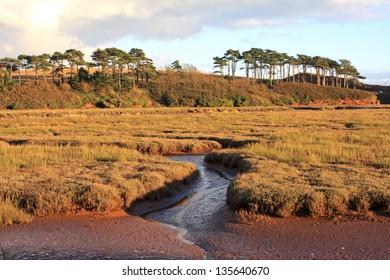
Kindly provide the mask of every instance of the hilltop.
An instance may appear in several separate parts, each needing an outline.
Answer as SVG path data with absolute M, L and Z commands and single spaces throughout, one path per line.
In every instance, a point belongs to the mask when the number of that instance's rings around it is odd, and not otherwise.
M 221 56 L 213 57 L 214 74 L 199 73 L 195 66 L 187 63 L 182 65 L 178 59 L 164 70 L 157 70 L 152 59 L 148 58 L 142 49 L 132 48 L 129 52 L 112 47 L 103 49 L 98 48 L 91 55 L 92 61 L 85 61 L 83 52 L 75 49 L 69 49 L 64 52 L 58 52 L 35 55 L 22 54 L 15 58 L 10 57 L 0 58 L 0 108 L 12 109 L 110 107 L 154 107 L 158 106 L 177 107 L 218 107 L 314 105 L 325 105 L 348 104 L 358 105 L 377 104 L 376 93 L 357 89 L 364 78 L 350 61 L 346 59 L 336 60 L 320 56 L 311 56 L 300 54 L 293 56 L 273 50 L 256 48 L 244 51 L 229 49 Z M 246 77 L 241 77 L 237 73 L 239 69 Z

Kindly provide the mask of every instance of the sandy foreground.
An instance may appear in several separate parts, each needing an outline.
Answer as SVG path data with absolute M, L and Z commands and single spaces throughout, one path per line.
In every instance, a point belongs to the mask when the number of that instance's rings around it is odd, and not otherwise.
M 167 226 L 131 215 L 124 211 L 119 211 L 103 214 L 81 214 L 57 215 L 34 219 L 31 224 L 0 227 L 0 258 L 11 259 L 205 259 L 366 259 L 390 259 L 390 217 L 375 216 L 370 219 L 353 218 L 349 217 L 326 219 L 302 218 L 281 219 L 275 218 L 264 218 L 254 223 L 236 223 L 233 213 L 215 216 L 211 227 L 207 233 L 196 233 L 185 238 L 195 241 L 196 245 L 181 239 L 177 231 Z

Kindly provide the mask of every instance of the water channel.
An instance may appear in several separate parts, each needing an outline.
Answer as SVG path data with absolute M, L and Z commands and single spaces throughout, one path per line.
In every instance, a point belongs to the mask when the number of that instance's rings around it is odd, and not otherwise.
M 191 162 L 195 164 L 199 172 L 198 177 L 190 183 L 185 185 L 185 189 L 172 198 L 167 199 L 166 203 L 158 203 L 160 206 L 145 213 L 141 216 L 149 220 L 156 221 L 172 227 L 180 232 L 179 236 L 186 242 L 199 243 L 198 241 L 203 238 L 216 229 L 221 220 L 221 215 L 227 217 L 231 211 L 228 210 L 226 204 L 226 194 L 228 185 L 234 179 L 235 171 L 224 169 L 219 166 L 210 164 L 204 161 L 205 155 L 176 155 L 167 157 L 171 160 Z M 138 210 L 134 209 L 135 213 Z

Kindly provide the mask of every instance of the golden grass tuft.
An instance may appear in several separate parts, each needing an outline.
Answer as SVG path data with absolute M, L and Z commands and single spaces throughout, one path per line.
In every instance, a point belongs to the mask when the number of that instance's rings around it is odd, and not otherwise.
M 0 225 L 9 225 L 23 223 L 27 223 L 31 221 L 32 217 L 20 209 L 13 203 L 8 199 L 4 200 L 0 200 Z

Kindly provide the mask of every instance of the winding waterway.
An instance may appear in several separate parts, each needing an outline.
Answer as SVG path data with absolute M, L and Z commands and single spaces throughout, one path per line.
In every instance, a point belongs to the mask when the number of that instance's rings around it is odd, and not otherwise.
M 154 210 L 143 216 L 144 218 L 172 226 L 180 231 L 185 240 L 190 242 L 199 243 L 200 239 L 211 232 L 217 227 L 217 223 L 221 221 L 221 215 L 228 216 L 230 212 L 227 208 L 226 203 L 226 194 L 228 185 L 234 178 L 235 174 L 233 171 L 222 169 L 221 167 L 209 164 L 204 161 L 205 155 L 180 155 L 176 156 L 168 156 L 169 159 L 177 161 L 185 161 L 194 163 L 197 167 L 199 174 L 197 178 L 187 185 L 184 192 L 181 197 L 177 197 L 170 205 Z

